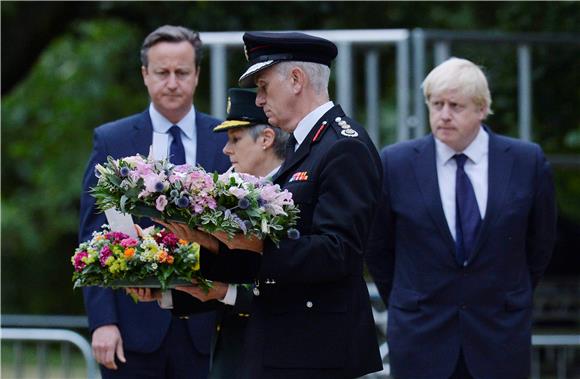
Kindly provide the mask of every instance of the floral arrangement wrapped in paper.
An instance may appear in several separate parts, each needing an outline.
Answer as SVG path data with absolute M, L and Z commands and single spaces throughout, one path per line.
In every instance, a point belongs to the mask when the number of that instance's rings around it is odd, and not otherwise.
M 91 191 L 100 210 L 104 210 L 113 207 L 124 213 L 186 223 L 193 228 L 198 228 L 207 232 L 226 232 L 230 237 L 237 233 L 255 236 L 260 239 L 269 238 L 276 244 L 284 237 L 296 238 L 300 235 L 293 227 L 297 222 L 299 210 L 294 204 L 291 193 L 268 180 L 255 177 L 251 175 L 229 172 L 220 175 L 207 173 L 202 168 L 189 165 L 174 165 L 165 160 L 152 160 L 139 155 L 114 160 L 110 156 L 105 164 L 96 166 L 97 184 Z
M 91 239 L 80 244 L 71 258 L 71 262 L 74 267 L 73 279 L 74 288 L 88 286 L 118 287 L 135 286 L 159 287 L 164 290 L 175 284 L 183 285 L 191 283 L 192 279 L 196 279 L 199 285 L 207 289 L 211 287 L 211 282 L 202 278 L 199 271 L 200 267 L 199 259 L 200 249 L 198 243 L 189 243 L 179 239 L 173 234 L 163 229 L 152 227 L 143 230 L 137 238 L 133 238 L 124 233 L 111 231 L 107 225 L 103 225 L 102 230 L 94 232 Z

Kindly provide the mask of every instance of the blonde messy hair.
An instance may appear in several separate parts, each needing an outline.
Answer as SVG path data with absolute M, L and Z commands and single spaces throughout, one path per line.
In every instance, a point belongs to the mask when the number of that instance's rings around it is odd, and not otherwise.
M 481 68 L 469 60 L 453 57 L 434 68 L 427 76 L 422 84 L 423 93 L 427 104 L 432 95 L 452 90 L 456 90 L 462 95 L 470 99 L 479 107 L 483 107 L 485 116 L 492 114 L 491 105 L 492 102 L 487 80 Z

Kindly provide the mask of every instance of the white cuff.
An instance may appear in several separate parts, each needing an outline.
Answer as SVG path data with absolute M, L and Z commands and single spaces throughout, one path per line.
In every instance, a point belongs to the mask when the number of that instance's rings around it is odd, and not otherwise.
M 161 299 L 157 301 L 159 306 L 163 309 L 173 309 L 173 307 L 172 294 L 170 290 L 166 290 L 161 292 Z
M 229 284 L 228 287 L 226 294 L 223 299 L 217 299 L 221 302 L 227 305 L 229 305 L 233 306 L 235 303 L 237 295 L 237 286 L 235 285 Z

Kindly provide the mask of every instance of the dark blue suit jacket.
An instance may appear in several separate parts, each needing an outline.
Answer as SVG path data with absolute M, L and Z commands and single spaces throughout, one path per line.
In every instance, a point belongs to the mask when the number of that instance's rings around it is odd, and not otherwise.
M 556 216 L 553 183 L 550 167 L 538 145 L 493 134 L 486 128 L 489 134 L 489 181 L 487 207 L 473 253 L 465 268 L 456 264 L 453 238 L 448 227 L 441 202 L 437 176 L 434 139 L 432 135 L 387 147 L 382 151 L 384 202 L 375 226 L 367 253 L 367 264 L 388 307 L 387 337 L 392 371 L 396 378 L 449 378 L 455 367 L 461 348 L 470 372 L 475 378 L 524 378 L 529 374 L 533 291 L 549 262 L 554 244 Z
M 160 345 L 169 327 L 171 320 L 171 312 L 160 308 L 156 303 L 135 303 L 121 290 L 114 290 L 98 287 L 84 288 L 84 299 L 91 332 L 98 327 L 109 324 L 117 324 L 120 330 L 125 350 L 146 353 L 155 351 Z M 84 177 L 80 211 L 81 215 L 79 237 L 80 242 L 91 238 L 91 233 L 107 221 L 103 213 L 95 213 L 95 200 L 87 191 L 96 184 L 94 169 L 96 164 L 105 162 L 108 155 L 117 158 L 139 154 L 147 156 L 152 142 L 153 131 L 149 111 L 135 115 L 103 125 L 95 129 L 93 150 Z M 209 171 L 224 172 L 229 166 L 229 159 L 221 152 L 226 140 L 225 133 L 213 133 L 212 130 L 220 121 L 205 114 L 196 112 L 197 154 L 197 163 Z M 188 322 L 189 331 L 194 345 L 199 352 L 209 354 L 211 337 L 214 329 L 215 316 L 214 312 L 206 312 L 191 317 Z M 149 220 L 141 220 L 141 225 L 150 225 Z

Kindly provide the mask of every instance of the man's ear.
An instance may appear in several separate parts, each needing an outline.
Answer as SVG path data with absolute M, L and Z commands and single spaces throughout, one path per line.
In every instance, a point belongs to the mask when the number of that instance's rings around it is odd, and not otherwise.
M 141 66 L 141 72 L 143 79 L 145 85 L 147 86 L 148 76 L 149 74 L 146 66 Z
M 273 129 L 269 127 L 263 130 L 261 134 L 260 141 L 263 150 L 265 150 L 270 147 L 273 146 L 275 138 L 275 133 Z
M 304 87 L 306 83 L 307 79 L 305 72 L 299 67 L 295 67 L 291 70 L 290 75 L 291 83 L 295 93 L 299 93 Z

